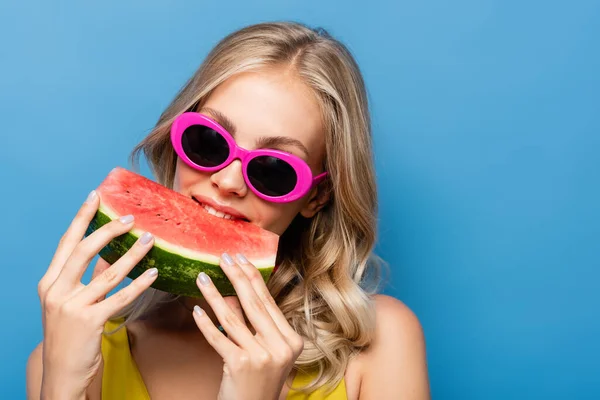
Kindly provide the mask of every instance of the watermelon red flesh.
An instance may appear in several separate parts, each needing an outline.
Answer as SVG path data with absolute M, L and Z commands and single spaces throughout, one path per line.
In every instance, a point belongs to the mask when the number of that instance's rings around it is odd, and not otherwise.
M 131 214 L 135 217 L 134 227 L 131 231 L 114 239 L 100 252 L 100 256 L 112 264 L 125 253 L 143 232 L 150 231 L 155 237 L 154 246 L 128 276 L 133 279 L 152 266 L 158 268 L 160 274 L 152 287 L 179 295 L 198 297 L 202 296 L 194 281 L 200 271 L 206 272 L 223 295 L 235 295 L 235 290 L 219 265 L 219 258 L 224 251 L 230 254 L 242 253 L 255 266 L 259 269 L 266 282 L 273 271 L 279 238 L 276 234 L 245 221 L 219 218 L 208 213 L 192 199 L 165 187 L 142 176 L 122 168 L 114 168 L 97 189 L 100 199 L 100 208 L 87 230 L 88 235 L 110 221 L 124 215 Z

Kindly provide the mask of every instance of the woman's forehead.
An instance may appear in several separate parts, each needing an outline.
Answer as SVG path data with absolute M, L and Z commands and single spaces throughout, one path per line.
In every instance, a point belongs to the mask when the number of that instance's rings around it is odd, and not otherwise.
M 324 148 L 324 135 L 320 108 L 316 98 L 310 89 L 299 78 L 280 72 L 270 70 L 239 74 L 230 78 L 215 89 L 199 111 L 213 118 L 233 135 L 240 146 L 252 148 L 258 144 L 278 143 L 285 145 L 284 150 L 292 152 L 305 159 L 316 162 L 315 158 L 322 159 Z

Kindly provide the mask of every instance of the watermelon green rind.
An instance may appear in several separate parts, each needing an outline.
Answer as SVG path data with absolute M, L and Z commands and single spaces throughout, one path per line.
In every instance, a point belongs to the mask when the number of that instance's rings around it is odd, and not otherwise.
M 174 253 L 189 259 L 202 261 L 210 265 L 210 264 L 217 265 L 219 262 L 219 257 L 212 254 L 208 254 L 174 245 L 163 240 L 155 235 L 155 246 L 159 247 L 164 250 L 170 253 Z M 268 257 L 263 259 L 252 258 L 251 263 L 258 268 L 273 268 L 275 261 L 275 254 L 273 254 Z M 101 201 L 98 210 L 110 219 L 116 219 L 120 217 L 119 215 Z M 134 228 L 130 231 L 133 235 L 138 237 L 142 235 L 145 231 Z
M 134 279 L 150 268 L 154 267 L 158 268 L 158 277 L 152 285 L 155 289 L 190 297 L 203 298 L 202 294 L 196 284 L 197 275 L 202 271 L 209 275 L 216 287 L 223 296 L 236 295 L 235 289 L 219 265 L 216 257 L 210 257 L 207 262 L 171 252 L 155 239 L 155 243 L 152 248 L 133 269 L 128 275 L 129 278 Z M 115 238 L 99 252 L 100 256 L 109 263 L 114 263 L 132 247 L 142 233 L 132 229 L 131 231 Z M 115 218 L 110 216 L 110 211 L 100 207 L 87 229 L 86 236 L 90 234 Z M 257 267 L 266 283 L 273 272 L 274 266 Z

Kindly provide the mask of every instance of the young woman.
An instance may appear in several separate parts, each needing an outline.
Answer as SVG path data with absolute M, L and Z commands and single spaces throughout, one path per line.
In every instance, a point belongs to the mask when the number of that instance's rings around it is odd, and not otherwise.
M 267 285 L 242 255 L 223 255 L 221 265 L 239 295 L 223 298 L 203 273 L 197 279 L 203 299 L 179 297 L 150 288 L 158 272 L 151 269 L 111 296 L 105 296 L 118 285 L 153 244 L 152 231 L 142 236 L 127 254 L 111 266 L 99 259 L 90 284 L 80 282 L 88 263 L 109 240 L 132 229 L 136 215 L 114 221 L 84 239 L 84 233 L 100 202 L 93 191 L 60 241 L 52 262 L 38 285 L 43 314 L 44 340 L 31 354 L 27 368 L 28 398 L 63 399 L 259 399 L 429 399 L 424 339 L 419 322 L 412 312 L 397 299 L 375 293 L 382 275 L 372 253 L 376 234 L 377 199 L 367 98 L 360 70 L 346 47 L 323 31 L 288 22 L 256 24 L 228 35 L 213 50 L 161 116 L 154 130 L 133 150 L 132 161 L 143 152 L 159 182 L 197 201 L 206 211 L 224 218 L 239 218 L 281 235 L 276 270 Z M 262 158 L 225 160 L 235 146 L 246 150 L 275 149 L 283 152 Z M 191 117 L 182 144 L 173 146 L 170 136 L 174 120 Z

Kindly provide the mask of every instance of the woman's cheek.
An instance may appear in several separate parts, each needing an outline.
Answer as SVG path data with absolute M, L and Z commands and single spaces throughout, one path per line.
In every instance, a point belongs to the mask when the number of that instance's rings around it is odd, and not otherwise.
M 281 236 L 292 222 L 293 218 L 297 215 L 298 211 L 294 209 L 289 209 L 280 205 L 280 207 L 276 209 L 261 213 L 260 216 L 260 222 L 256 225 L 258 225 L 262 228 L 277 234 Z

